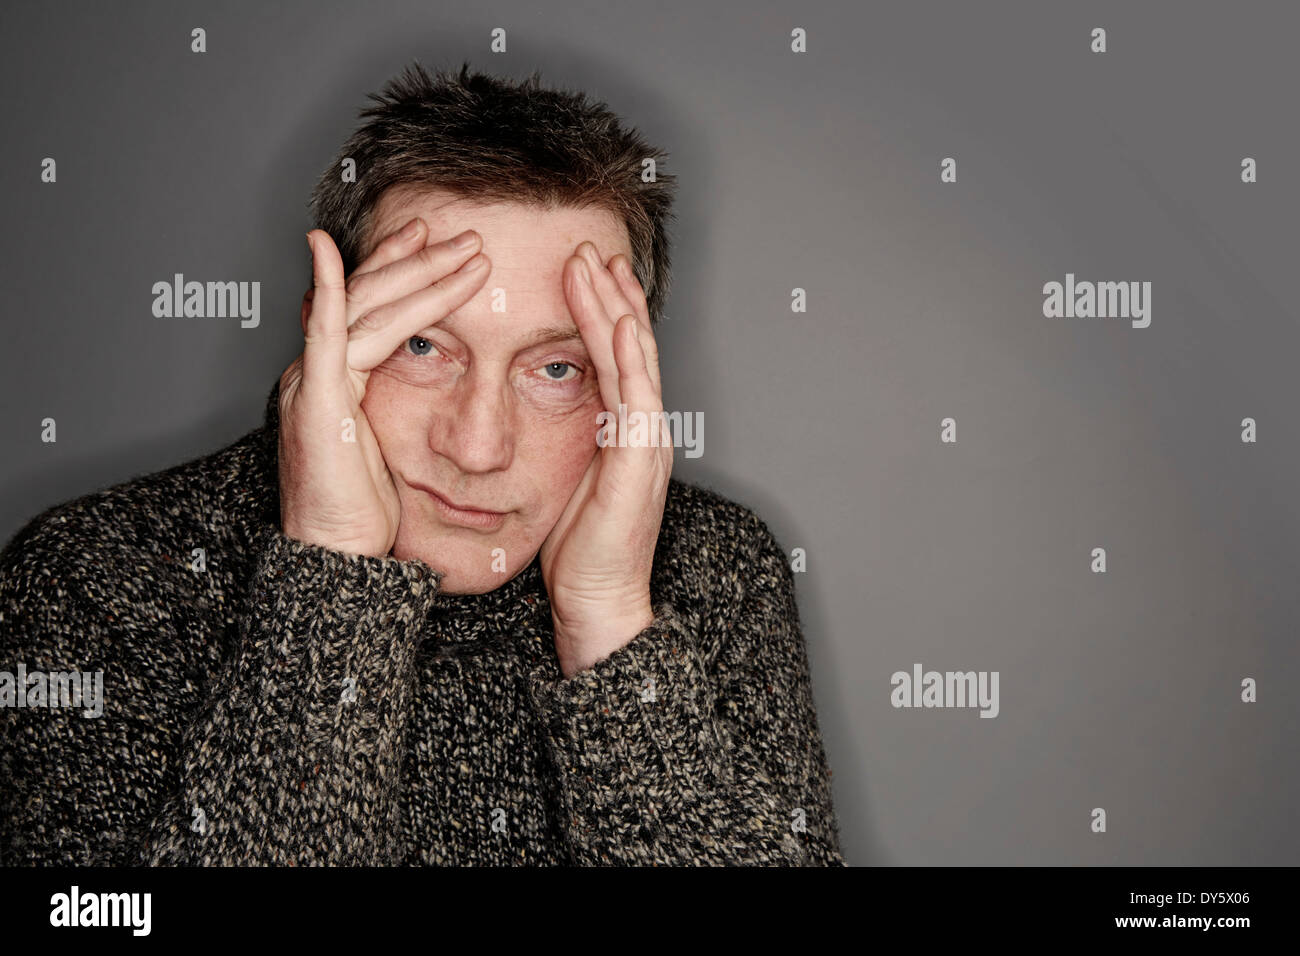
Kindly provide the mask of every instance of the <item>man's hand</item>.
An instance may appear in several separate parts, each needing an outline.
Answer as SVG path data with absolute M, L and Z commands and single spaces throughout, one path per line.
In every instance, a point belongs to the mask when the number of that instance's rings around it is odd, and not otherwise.
M 630 641 L 654 621 L 649 582 L 673 461 L 672 438 L 658 413 L 663 411 L 657 349 L 643 292 L 626 257 L 619 253 L 604 264 L 594 244 L 585 241 L 565 264 L 562 281 L 567 302 L 596 370 L 603 404 L 614 417 L 609 444 L 600 447 L 558 521 L 541 548 L 541 565 L 551 604 L 557 654 L 565 678 L 593 665 Z M 626 405 L 625 416 L 641 411 L 648 416 L 647 443 L 633 448 L 617 430 L 620 403 Z
M 480 289 L 490 271 L 479 233 L 469 230 L 454 239 L 426 244 L 427 225 L 418 217 L 384 239 L 344 283 L 342 259 L 330 236 L 320 229 L 307 234 L 313 254 L 313 289 L 304 298 L 301 318 L 305 340 L 303 352 L 280 377 L 279 477 L 282 531 L 287 537 L 352 554 L 383 557 L 393 548 L 400 518 L 399 498 L 391 476 L 361 407 L 370 372 L 407 340 L 462 306 Z

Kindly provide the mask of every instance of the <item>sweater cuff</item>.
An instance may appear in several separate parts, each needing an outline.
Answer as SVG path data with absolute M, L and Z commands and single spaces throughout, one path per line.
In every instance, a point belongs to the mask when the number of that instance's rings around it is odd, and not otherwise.
M 320 637 L 338 637 L 340 630 L 353 634 L 390 631 L 395 627 L 419 626 L 435 600 L 443 575 L 420 560 L 402 561 L 394 558 L 354 555 L 289 538 L 273 525 L 266 527 L 252 583 L 253 598 L 266 603 L 285 635 L 300 635 L 313 628 L 320 630 L 326 618 L 332 626 Z
M 554 665 L 535 667 L 530 674 L 529 693 L 535 710 L 541 718 L 550 749 L 565 785 L 578 801 L 591 800 L 590 810 L 631 798 L 637 803 L 662 801 L 689 792 L 711 791 L 725 785 L 729 761 L 713 710 L 713 693 L 701 658 L 684 620 L 669 603 L 656 605 L 654 622 L 628 643 L 591 667 L 568 678 L 554 679 Z
M 241 641 L 210 696 L 210 708 L 189 728 L 180 764 L 183 798 L 156 825 L 155 845 L 146 848 L 146 858 L 196 859 L 208 863 L 376 863 L 396 859 L 402 738 L 412 692 L 419 633 L 441 577 L 423 562 L 351 555 L 289 538 L 269 524 L 258 534 L 259 551 L 240 618 Z M 204 813 L 205 828 L 193 832 L 187 818 L 196 808 Z
M 261 669 L 261 679 L 276 683 L 287 680 L 299 686 L 305 684 L 332 699 L 384 699 L 386 684 L 410 667 L 415 653 L 415 641 L 437 596 L 442 575 L 423 562 L 354 555 L 291 539 L 274 527 L 269 528 L 251 583 L 249 613 L 246 618 L 252 650 L 261 644 L 259 652 L 243 662 Z M 339 719 L 337 707 L 324 712 Z M 322 717 L 318 711 L 309 724 L 313 724 Z

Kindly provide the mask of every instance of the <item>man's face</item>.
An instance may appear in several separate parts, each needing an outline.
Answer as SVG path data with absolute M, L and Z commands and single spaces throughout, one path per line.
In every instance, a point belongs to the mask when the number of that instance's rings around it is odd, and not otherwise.
M 603 410 L 594 367 L 568 308 L 560 279 L 564 264 L 583 240 L 594 242 L 604 262 L 617 252 L 632 257 L 626 229 L 616 216 L 604 210 L 562 208 L 548 212 L 514 203 L 485 204 L 440 191 L 401 189 L 387 191 L 377 205 L 363 260 L 379 241 L 418 215 L 429 225 L 429 243 L 448 239 L 471 227 L 481 235 L 491 269 L 486 281 L 473 298 L 442 321 L 431 315 L 430 325 L 371 372 L 362 405 L 399 494 L 401 518 L 391 556 L 404 560 L 418 558 L 445 575 L 441 586 L 446 593 L 482 593 L 500 586 L 529 564 L 551 531 L 596 452 L 597 414 Z M 437 498 L 468 510 L 499 512 L 498 516 L 456 512 Z

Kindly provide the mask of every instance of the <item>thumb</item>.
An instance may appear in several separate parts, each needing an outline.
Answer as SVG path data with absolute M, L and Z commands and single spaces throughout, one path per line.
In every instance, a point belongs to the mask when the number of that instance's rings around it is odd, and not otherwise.
M 313 270 L 313 288 L 309 314 L 304 325 L 303 384 L 307 388 L 339 382 L 345 374 L 348 336 L 346 308 L 346 289 L 341 256 L 329 235 L 322 230 L 314 229 L 306 235 L 312 252 Z

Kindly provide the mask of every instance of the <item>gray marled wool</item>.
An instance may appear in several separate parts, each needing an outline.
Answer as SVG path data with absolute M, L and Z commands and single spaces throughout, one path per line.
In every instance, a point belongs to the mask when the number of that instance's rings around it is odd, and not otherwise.
M 790 567 L 766 525 L 748 510 L 707 490 L 672 480 L 654 563 L 655 624 L 594 667 L 563 680 L 556 659 L 547 597 L 538 560 L 490 594 L 440 595 L 440 575 L 422 562 L 352 556 L 288 539 L 279 532 L 276 447 L 278 386 L 270 392 L 266 425 L 219 452 L 56 506 L 26 524 L 0 555 L 0 671 L 103 671 L 103 716 L 94 719 L 72 709 L 0 707 L 0 864 L 393 865 L 707 864 L 843 865 Z M 195 548 L 206 551 L 206 569 L 193 570 Z

